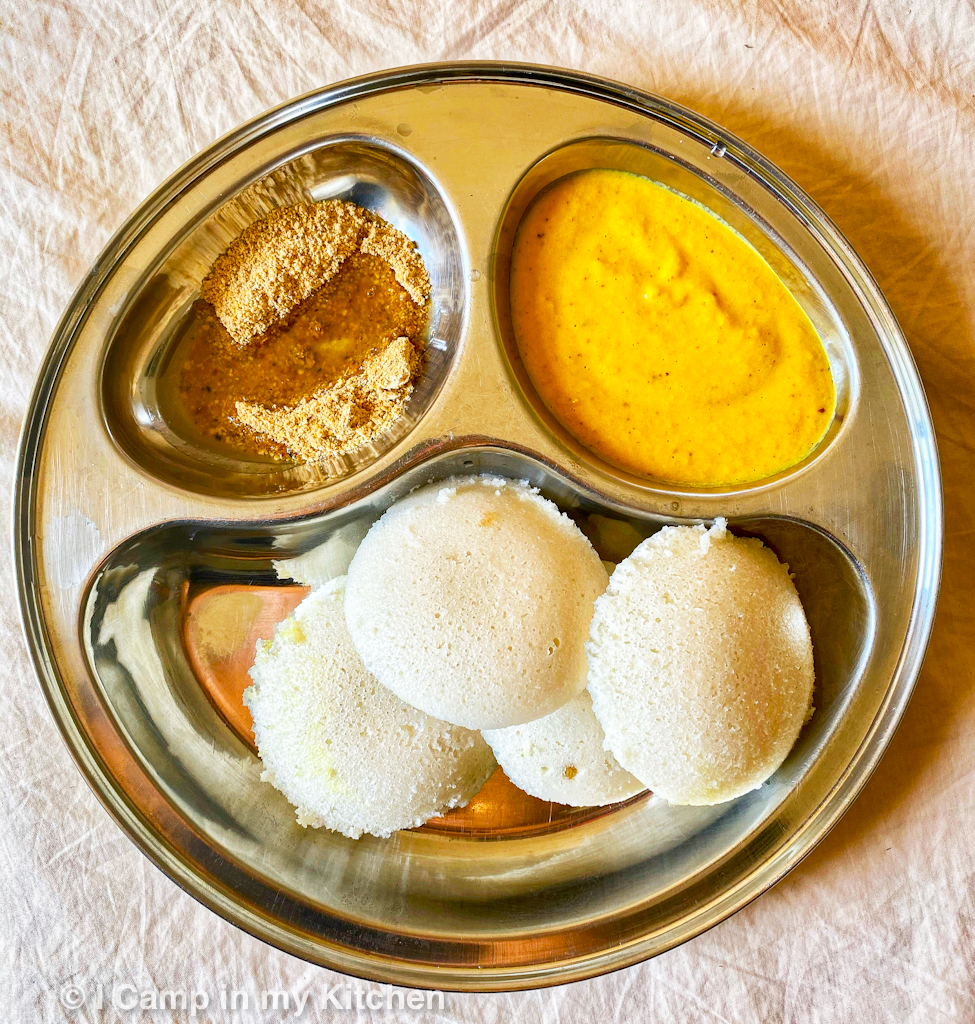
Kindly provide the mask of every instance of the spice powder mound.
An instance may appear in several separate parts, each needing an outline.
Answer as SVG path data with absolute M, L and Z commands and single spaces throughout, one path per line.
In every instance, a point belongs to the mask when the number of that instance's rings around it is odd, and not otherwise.
M 291 408 L 269 408 L 246 402 L 236 402 L 236 412 L 242 423 L 285 445 L 295 455 L 310 461 L 323 456 L 347 454 L 374 439 L 401 414 L 418 364 L 417 352 L 408 337 L 399 337 L 367 356 L 358 371 L 351 371 L 330 386 L 301 401 Z
M 415 244 L 381 218 L 350 203 L 331 201 L 277 210 L 246 230 L 216 263 L 205 281 L 186 342 L 188 353 L 179 378 L 180 403 L 198 431 L 221 444 L 271 457 L 322 460 L 349 454 L 379 436 L 402 414 L 420 369 L 422 341 L 428 311 L 429 279 Z

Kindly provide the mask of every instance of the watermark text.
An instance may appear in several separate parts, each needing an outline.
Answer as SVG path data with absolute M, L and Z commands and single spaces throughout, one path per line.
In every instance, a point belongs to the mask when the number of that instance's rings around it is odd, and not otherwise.
M 383 1010 L 420 1011 L 447 1009 L 444 991 L 400 989 L 388 986 L 366 987 L 360 983 L 348 982 L 325 986 L 318 990 L 259 989 L 249 990 L 224 987 L 180 989 L 143 987 L 127 982 L 105 984 L 101 982 L 84 983 L 68 982 L 59 987 L 59 1002 L 68 1011 L 88 1007 L 94 1009 L 114 1009 L 120 1012 L 168 1011 L 190 1019 L 199 1017 L 202 1011 L 208 1011 L 206 1019 L 213 1019 L 214 1011 L 271 1010 L 288 1013 L 294 1018 L 301 1018 L 308 1008 L 335 1011 Z

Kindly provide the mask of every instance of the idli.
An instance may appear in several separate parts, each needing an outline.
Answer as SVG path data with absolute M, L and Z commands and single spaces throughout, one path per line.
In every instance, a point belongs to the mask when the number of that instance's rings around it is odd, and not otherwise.
M 708 805 L 727 801 L 759 787 L 782 764 L 810 713 L 815 672 L 808 623 L 788 570 L 759 540 L 733 537 L 719 518 L 712 527 L 666 527 L 640 544 L 614 571 L 607 590 L 596 602 L 589 643 L 589 691 L 608 746 L 622 765 L 654 792 L 674 804 Z
M 483 735 L 510 781 L 527 793 L 540 799 L 573 806 L 593 806 L 610 804 L 625 800 L 643 791 L 646 787 L 620 766 L 612 754 L 604 749 L 604 732 L 593 712 L 590 695 L 585 691 L 555 711 L 540 719 L 499 730 L 484 731 Z
M 585 643 L 596 597 L 605 589 L 609 576 L 589 541 L 568 517 L 529 485 L 498 477 L 474 476 L 446 480 L 420 489 L 392 506 L 369 531 L 349 566 L 345 609 L 350 635 L 366 667 L 402 700 L 440 719 L 475 729 L 499 729 L 548 715 L 582 691 L 586 684 Z
M 398 829 L 415 827 L 447 809 L 467 804 L 497 766 L 489 747 L 478 733 L 437 720 L 408 705 L 380 685 L 364 667 L 348 636 L 343 609 L 344 576 L 314 591 L 276 628 L 272 641 L 260 641 L 251 675 L 254 684 L 243 693 L 251 714 L 264 771 L 261 778 L 278 788 L 297 809 L 297 820 L 302 826 L 326 827 L 355 839 L 364 833 L 385 837 Z

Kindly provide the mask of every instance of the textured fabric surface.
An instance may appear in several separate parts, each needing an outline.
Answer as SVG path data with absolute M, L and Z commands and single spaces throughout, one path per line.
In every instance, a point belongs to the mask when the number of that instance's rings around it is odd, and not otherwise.
M 61 1010 L 57 994 L 64 984 L 129 983 L 136 989 L 281 990 L 312 994 L 301 1019 L 576 1022 L 593 1020 L 711 1022 L 919 1022 L 975 1020 L 975 624 L 970 597 L 975 568 L 972 498 L 975 439 L 975 237 L 975 9 L 963 0 L 591 0 L 470 0 L 448 3 L 401 0 L 1 0 L 0 5 L 0 249 L 4 261 L 0 311 L 0 455 L 8 482 L 31 383 L 62 308 L 112 232 L 153 187 L 196 151 L 247 118 L 302 91 L 382 67 L 463 58 L 515 59 L 571 66 L 664 94 L 716 119 L 766 154 L 811 193 L 856 246 L 891 301 L 920 367 L 938 430 L 945 482 L 947 550 L 943 589 L 933 641 L 914 698 L 884 760 L 850 813 L 789 877 L 734 918 L 656 960 L 600 979 L 551 990 L 492 996 L 447 995 L 444 1009 L 431 1012 L 320 1011 L 321 994 L 343 978 L 268 948 L 202 908 L 146 861 L 100 807 L 71 761 L 48 714 L 22 640 L 9 555 L 0 560 L 0 658 L 5 694 L 0 706 L 0 1017 L 6 1021 L 115 1020 L 115 1011 Z M 238 1013 L 210 1008 L 198 1020 L 292 1020 L 288 1011 Z M 187 1020 L 190 1014 L 165 1010 L 144 1019 Z M 4 523 L 9 522 L 9 486 L 3 489 Z

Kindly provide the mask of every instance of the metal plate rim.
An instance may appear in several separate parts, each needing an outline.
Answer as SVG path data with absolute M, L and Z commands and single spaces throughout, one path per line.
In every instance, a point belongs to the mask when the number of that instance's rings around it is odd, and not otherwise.
M 816 846 L 853 802 L 878 764 L 910 700 L 930 636 L 940 580 L 943 539 L 943 509 L 936 443 L 928 405 L 907 343 L 876 282 L 841 232 L 795 183 L 752 148 L 707 119 L 661 97 L 592 75 L 536 65 L 505 62 L 456 62 L 395 69 L 341 82 L 282 103 L 224 135 L 169 176 L 117 230 L 80 284 L 57 325 L 31 395 L 18 448 L 12 521 L 12 542 L 22 623 L 35 670 L 62 738 L 93 792 L 136 846 L 185 891 L 235 925 L 288 952 L 353 975 L 404 985 L 464 991 L 500 991 L 563 984 L 626 967 L 678 945 L 729 917 L 771 887 Z M 160 203 L 259 134 L 264 135 L 313 112 L 360 96 L 419 85 L 463 81 L 519 83 L 570 91 L 633 108 L 646 117 L 663 110 L 703 140 L 732 143 L 736 157 L 744 156 L 752 166 L 742 168 L 774 182 L 792 209 L 842 260 L 847 276 L 866 305 L 885 325 L 884 351 L 893 364 L 911 424 L 914 459 L 920 473 L 918 571 L 909 625 L 884 701 L 867 734 L 831 793 L 808 817 L 785 848 L 699 914 L 662 940 L 652 935 L 578 961 L 560 961 L 511 972 L 504 968 L 443 968 L 352 953 L 341 948 L 303 943 L 287 928 L 247 909 L 170 854 L 157 835 L 122 797 L 89 745 L 64 695 L 59 669 L 52 659 L 44 619 L 34 584 L 36 463 L 40 453 L 48 405 L 86 313 L 116 265 L 150 222 Z

